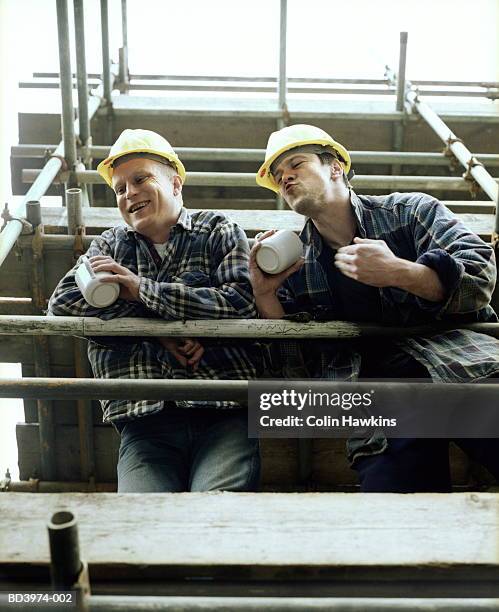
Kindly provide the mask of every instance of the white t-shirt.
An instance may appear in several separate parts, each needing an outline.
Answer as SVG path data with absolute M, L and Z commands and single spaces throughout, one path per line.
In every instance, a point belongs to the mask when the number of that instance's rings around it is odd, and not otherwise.
M 163 243 L 154 243 L 154 247 L 155 247 L 161 259 L 163 259 L 165 256 L 167 244 L 167 242 Z

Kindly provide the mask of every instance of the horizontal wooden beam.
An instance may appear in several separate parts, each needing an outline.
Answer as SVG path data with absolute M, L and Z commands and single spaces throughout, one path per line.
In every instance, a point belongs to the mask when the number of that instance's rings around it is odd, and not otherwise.
M 497 519 L 498 496 L 486 493 L 389 495 L 383 494 L 277 494 L 221 493 L 147 494 L 147 504 L 143 496 L 106 493 L 90 494 L 45 494 L 1 493 L 0 514 L 2 521 L 0 560 L 4 578 L 35 575 L 48 568 L 49 555 L 46 525 L 51 513 L 64 506 L 77 516 L 81 544 L 93 581 L 116 579 L 127 582 L 128 595 L 140 576 L 140 582 L 189 579 L 189 594 L 195 593 L 196 577 L 204 584 L 236 580 L 245 582 L 246 588 L 241 593 L 247 594 L 252 582 L 272 579 L 310 587 L 308 594 L 320 595 L 329 589 L 329 595 L 358 596 L 370 591 L 372 596 L 382 596 L 397 583 L 407 591 L 425 597 L 424 581 L 435 590 L 446 588 L 455 597 L 467 595 L 497 597 L 499 592 L 497 581 L 499 526 Z M 108 515 L 112 520 L 99 520 Z
M 499 337 L 499 323 L 477 323 L 464 325 L 450 324 L 438 324 L 407 327 L 385 326 L 373 324 L 338 321 L 301 323 L 279 319 L 229 319 L 178 321 L 164 321 L 160 319 L 130 318 L 119 318 L 107 321 L 94 317 L 57 317 L 10 315 L 0 315 L 0 336 L 72 335 L 88 337 L 97 336 L 145 336 L 149 337 L 168 336 L 210 338 L 260 338 L 284 340 L 289 339 L 309 339 L 332 338 L 343 339 L 361 337 L 396 337 L 425 335 L 429 333 L 438 333 L 449 329 L 464 328 Z
M 257 232 L 273 229 L 285 229 L 298 232 L 303 228 L 304 217 L 290 210 L 247 210 L 225 209 L 223 213 L 240 225 L 249 236 L 254 236 Z M 117 208 L 85 208 L 83 212 L 85 225 L 88 233 L 100 233 L 110 227 L 124 224 Z M 477 207 L 477 213 L 456 213 L 458 218 L 472 231 L 481 236 L 490 236 L 494 225 L 493 206 L 491 202 L 487 213 L 482 212 L 484 207 Z M 47 233 L 67 233 L 67 209 L 63 207 L 42 207 L 42 219 Z M 203 209 L 190 209 L 191 213 Z

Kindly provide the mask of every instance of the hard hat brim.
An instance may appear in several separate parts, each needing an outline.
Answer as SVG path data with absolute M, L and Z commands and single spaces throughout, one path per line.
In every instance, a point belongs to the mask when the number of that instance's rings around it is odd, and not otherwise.
M 137 148 L 116 154 L 105 159 L 97 165 L 97 171 L 105 180 L 109 187 L 112 187 L 112 183 L 113 169 L 112 165 L 115 160 L 126 155 L 137 153 L 147 153 L 159 156 L 171 162 L 175 167 L 183 183 L 185 183 L 186 177 L 186 170 L 179 158 L 175 155 L 148 148 Z
M 316 144 L 332 148 L 340 155 L 344 162 L 345 173 L 348 174 L 350 170 L 351 164 L 350 156 L 347 150 L 340 144 L 335 141 L 332 144 L 331 140 L 314 138 L 305 140 L 296 141 L 282 147 L 272 154 L 260 167 L 256 176 L 256 183 L 260 186 L 269 189 L 279 194 L 279 187 L 270 172 L 270 169 L 273 163 L 279 156 L 288 151 L 304 145 Z

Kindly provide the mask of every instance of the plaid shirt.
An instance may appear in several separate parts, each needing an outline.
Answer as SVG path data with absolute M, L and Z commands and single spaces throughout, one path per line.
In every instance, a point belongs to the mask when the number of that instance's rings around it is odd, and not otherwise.
M 411 326 L 440 320 L 461 323 L 497 321 L 497 316 L 489 304 L 496 280 L 496 267 L 493 249 L 465 227 L 455 215 L 436 199 L 423 193 L 396 193 L 386 196 L 357 196 L 352 190 L 351 201 L 360 237 L 383 240 L 397 257 L 423 264 L 435 270 L 444 286 L 448 297 L 443 302 L 431 302 L 394 287 L 380 288 L 381 323 L 386 325 Z M 470 330 L 457 329 L 429 336 L 394 340 L 400 350 L 411 355 L 426 368 L 434 381 L 447 382 L 477 381 L 499 372 L 499 340 Z M 301 311 L 317 313 L 323 316 L 327 306 L 332 306 L 334 288 L 329 288 L 326 272 L 318 260 L 323 247 L 322 237 L 309 218 L 300 236 L 305 245 L 305 262 L 300 270 L 287 279 L 279 291 L 278 296 L 286 312 L 291 315 Z M 356 380 L 360 373 L 361 357 L 353 342 L 329 341 L 321 353 L 319 377 L 331 379 Z M 294 378 L 303 370 L 296 343 L 286 342 L 281 344 L 280 355 L 287 376 Z
M 94 308 L 85 301 L 75 281 L 75 272 L 80 262 L 60 281 L 49 301 L 49 314 L 63 316 L 94 316 L 106 320 L 122 317 L 150 317 L 168 320 L 240 318 L 254 318 L 256 314 L 248 273 L 248 242 L 241 228 L 218 212 L 202 211 L 191 214 L 183 207 L 177 223 L 171 230 L 162 262 L 150 241 L 127 226 L 117 226 L 106 231 L 90 245 L 86 256 L 107 255 L 140 277 L 139 303 L 119 299 L 107 308 Z M 254 350 L 249 343 L 240 342 L 228 345 L 203 340 L 205 352 L 196 372 L 187 371 L 155 338 L 95 338 L 89 342 L 88 355 L 95 376 L 99 378 L 156 379 L 245 379 L 256 377 Z M 162 410 L 164 402 L 155 400 L 101 400 L 105 421 L 116 421 L 135 418 Z M 176 402 L 183 406 L 239 407 L 235 402 L 207 401 L 203 402 Z

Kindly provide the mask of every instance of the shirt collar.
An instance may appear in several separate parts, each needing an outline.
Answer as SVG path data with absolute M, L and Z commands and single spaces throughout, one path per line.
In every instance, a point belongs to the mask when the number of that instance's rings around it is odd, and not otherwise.
M 188 210 L 182 206 L 178 219 L 176 223 L 172 228 L 172 232 L 174 233 L 176 227 L 179 226 L 188 231 L 192 231 L 192 217 Z M 146 238 L 137 232 L 132 228 L 130 226 L 126 225 L 127 236 L 130 237 L 132 236 Z

